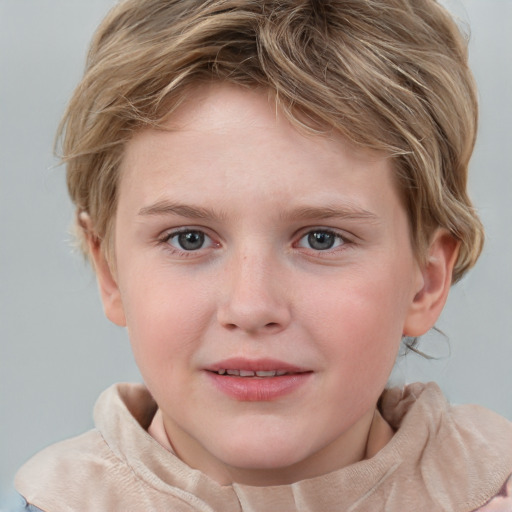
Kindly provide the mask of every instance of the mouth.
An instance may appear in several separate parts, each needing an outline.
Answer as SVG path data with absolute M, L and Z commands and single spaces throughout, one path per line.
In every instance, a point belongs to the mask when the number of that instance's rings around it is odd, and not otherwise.
M 305 373 L 310 371 L 308 369 L 275 359 L 248 359 L 240 357 L 235 357 L 220 361 L 206 368 L 207 371 L 215 373 L 222 376 L 244 377 L 253 378 L 270 378 Z
M 267 402 L 276 400 L 293 393 L 307 383 L 314 372 L 310 370 L 299 367 L 280 361 L 267 359 L 253 360 L 238 358 L 234 358 L 227 360 L 221 361 L 206 370 L 216 388 L 226 395 L 238 401 L 259 402 Z
M 219 375 L 223 375 L 239 377 L 260 378 L 270 378 L 278 376 L 291 375 L 297 373 L 303 373 L 301 372 L 289 372 L 285 370 L 258 370 L 254 371 L 250 370 L 226 369 L 220 369 L 217 371 L 213 371 Z

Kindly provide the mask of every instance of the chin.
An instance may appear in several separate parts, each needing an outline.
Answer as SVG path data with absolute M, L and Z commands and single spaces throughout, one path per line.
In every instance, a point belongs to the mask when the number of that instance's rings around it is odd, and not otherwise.
M 299 442 L 293 442 L 288 435 L 286 439 L 267 439 L 242 438 L 239 443 L 231 438 L 222 446 L 217 444 L 216 451 L 219 459 L 226 465 L 243 470 L 276 470 L 289 467 L 301 462 L 307 456 L 296 449 L 303 444 Z

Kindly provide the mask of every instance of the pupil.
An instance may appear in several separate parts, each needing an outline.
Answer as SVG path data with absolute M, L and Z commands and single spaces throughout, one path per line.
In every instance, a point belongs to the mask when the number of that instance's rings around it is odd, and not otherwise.
M 179 244 L 183 249 L 191 251 L 200 249 L 204 242 L 204 234 L 200 232 L 190 231 L 192 232 L 187 232 L 179 234 L 178 239 Z
M 310 245 L 313 249 L 320 250 L 325 250 L 330 249 L 334 245 L 335 239 L 334 235 L 332 233 L 324 232 L 313 232 L 308 235 L 308 241 Z

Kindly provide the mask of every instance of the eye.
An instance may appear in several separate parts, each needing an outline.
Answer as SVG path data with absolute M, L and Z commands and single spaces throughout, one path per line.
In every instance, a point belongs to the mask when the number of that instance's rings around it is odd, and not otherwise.
M 188 230 L 188 229 L 172 233 L 167 236 L 165 240 L 171 246 L 179 250 L 186 251 L 196 251 L 212 245 L 212 240 L 204 232 L 197 230 Z
M 302 236 L 298 243 L 298 246 L 319 251 L 324 251 L 332 249 L 342 245 L 346 243 L 342 236 L 332 231 L 323 229 L 315 229 Z

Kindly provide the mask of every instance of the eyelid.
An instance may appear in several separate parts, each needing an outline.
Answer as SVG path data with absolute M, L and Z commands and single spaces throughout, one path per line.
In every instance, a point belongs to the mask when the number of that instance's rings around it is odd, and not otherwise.
M 328 226 L 310 226 L 299 229 L 293 237 L 295 241 L 292 245 L 294 248 L 304 250 L 318 257 L 327 257 L 342 251 L 356 244 L 357 236 L 342 230 Z M 206 228 L 197 226 L 181 226 L 174 228 L 170 228 L 157 237 L 156 241 L 159 245 L 163 245 L 165 249 L 174 254 L 181 256 L 190 257 L 203 255 L 205 251 L 215 248 L 219 248 L 222 244 L 218 241 L 218 237 L 212 234 L 210 230 Z M 332 248 L 324 250 L 304 247 L 301 247 L 297 244 L 307 235 L 315 231 L 320 232 L 332 233 L 336 237 L 340 239 L 342 243 Z M 169 241 L 174 237 L 180 234 L 189 232 L 200 232 L 211 241 L 207 247 L 202 247 L 196 250 L 188 250 L 173 246 Z
M 204 251 L 215 247 L 219 247 L 220 243 L 216 241 L 212 235 L 208 233 L 209 230 L 200 227 L 192 226 L 183 226 L 177 228 L 166 230 L 162 235 L 158 237 L 157 242 L 165 247 L 169 251 L 174 254 L 186 256 L 198 256 L 204 253 Z M 193 250 L 188 250 L 177 247 L 171 244 L 170 241 L 175 237 L 181 234 L 192 232 L 202 233 L 206 239 L 210 240 L 208 246 Z
M 355 236 L 341 230 L 335 228 L 324 226 L 310 226 L 312 227 L 302 228 L 295 236 L 296 241 L 293 245 L 299 249 L 304 249 L 311 253 L 320 256 L 324 255 L 324 256 L 345 250 L 350 246 L 355 244 Z M 305 247 L 302 247 L 298 245 L 300 241 L 313 232 L 323 232 L 332 234 L 343 242 L 342 243 L 332 248 L 322 250 Z

